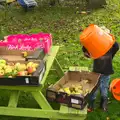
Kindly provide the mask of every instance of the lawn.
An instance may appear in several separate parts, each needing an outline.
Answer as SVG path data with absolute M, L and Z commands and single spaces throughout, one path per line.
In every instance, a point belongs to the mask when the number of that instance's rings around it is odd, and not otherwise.
M 88 15 L 84 14 L 80 14 L 79 12 L 81 8 L 78 4 L 73 4 L 75 0 L 68 0 L 71 1 L 67 6 L 59 5 L 54 6 L 50 7 L 47 3 L 48 2 L 38 3 L 41 5 L 33 11 L 30 11 L 26 13 L 23 11 L 21 7 L 17 7 L 15 6 L 11 7 L 7 7 L 6 10 L 1 10 L 0 13 L 0 39 L 1 39 L 6 35 L 10 34 L 23 33 L 36 33 L 41 31 L 44 32 L 52 33 L 53 39 L 53 43 L 54 45 L 58 45 L 60 46 L 60 50 L 57 56 L 58 59 L 62 67 L 65 71 L 70 67 L 68 66 L 84 66 L 89 67 L 90 70 L 92 65 L 92 60 L 91 60 L 84 58 L 79 41 L 79 36 L 82 30 L 90 24 L 93 23 L 99 25 L 99 26 L 104 25 L 111 30 L 111 31 L 115 36 L 117 41 L 120 42 L 120 8 L 120 1 L 118 0 L 107 0 L 108 4 L 104 9 L 94 10 L 89 14 Z M 111 92 L 109 95 L 112 102 L 112 103 L 109 104 L 109 111 L 108 113 L 104 113 L 96 108 L 96 111 L 92 113 L 89 113 L 86 119 L 87 120 L 106 120 L 106 117 L 109 116 L 111 120 L 120 120 L 120 102 L 115 101 L 112 97 Z M 38 107 L 38 106 L 35 101 L 31 96 L 32 95 L 26 94 L 24 92 L 24 94 L 20 96 L 19 106 L 30 107 Z M 120 52 L 118 52 L 114 59 L 114 66 L 115 74 L 111 76 L 111 80 L 115 78 L 120 77 L 119 72 L 120 74 L 119 62 L 120 56 Z M 10 91 L 0 91 L 0 105 L 7 105 L 7 99 L 8 101 Z M 41 119 L 34 118 L 30 118 L 10 117 L 0 116 L 0 120 L 39 120 Z M 59 78 L 52 73 L 50 73 L 47 80 L 46 86 L 51 83 L 55 83 Z M 97 107 L 99 101 L 97 99 Z

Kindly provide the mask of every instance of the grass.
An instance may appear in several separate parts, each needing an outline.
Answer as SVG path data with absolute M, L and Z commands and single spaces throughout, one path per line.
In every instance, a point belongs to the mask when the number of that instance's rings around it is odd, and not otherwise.
M 120 23 L 119 21 L 120 17 L 120 1 L 116 0 L 108 0 L 108 4 L 105 9 L 93 10 L 91 14 L 85 15 L 80 14 L 75 12 L 80 10 L 80 7 L 77 5 L 65 6 L 55 6 L 51 7 L 47 4 L 45 2 L 33 11 L 30 11 L 26 13 L 20 8 L 16 8 L 15 6 L 8 8 L 4 11 L 0 11 L 0 39 L 3 39 L 3 36 L 10 34 L 23 33 L 36 33 L 41 31 L 44 32 L 52 33 L 53 39 L 53 44 L 56 45 L 60 45 L 60 50 L 57 56 L 57 58 L 59 61 L 63 69 L 67 70 L 69 66 L 86 66 L 90 68 L 92 64 L 92 60 L 91 60 L 84 58 L 79 41 L 79 35 L 83 29 L 92 23 L 99 25 L 99 26 L 104 25 L 110 29 L 111 29 L 111 31 L 115 36 L 117 41 L 120 42 L 120 29 L 119 31 Z M 95 112 L 88 114 L 86 120 L 106 120 L 106 117 L 109 116 L 111 120 L 120 120 L 120 102 L 115 101 L 112 97 L 110 92 L 110 97 L 112 102 L 109 106 L 109 112 L 106 114 L 97 109 Z M 20 96 L 19 106 L 30 107 L 38 107 L 31 95 L 23 93 L 24 94 Z M 120 52 L 119 51 L 114 59 L 114 63 L 113 63 L 115 72 L 116 73 L 111 76 L 111 80 L 115 78 L 119 77 L 120 70 L 119 65 Z M 5 91 L 3 95 L 3 91 L 0 91 L 0 105 L 7 105 L 8 96 L 10 91 Z M 41 119 L 33 118 L 11 117 L 0 116 L 1 120 L 39 120 Z M 55 83 L 58 79 L 59 78 L 52 73 L 48 76 L 47 82 L 51 83 Z M 71 0 L 73 4 L 75 2 Z

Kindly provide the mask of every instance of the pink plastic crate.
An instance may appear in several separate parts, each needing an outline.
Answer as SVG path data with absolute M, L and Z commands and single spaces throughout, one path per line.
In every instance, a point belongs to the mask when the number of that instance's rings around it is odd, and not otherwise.
M 7 49 L 13 49 L 28 50 L 35 50 L 36 48 L 40 48 L 44 49 L 44 52 L 47 53 L 50 51 L 50 47 L 52 46 L 52 35 L 48 33 L 39 33 L 37 34 L 30 34 L 32 35 L 25 34 L 21 34 L 11 35 L 7 36 L 7 42 L 2 42 L 1 41 L 0 46 L 5 46 L 9 48 Z

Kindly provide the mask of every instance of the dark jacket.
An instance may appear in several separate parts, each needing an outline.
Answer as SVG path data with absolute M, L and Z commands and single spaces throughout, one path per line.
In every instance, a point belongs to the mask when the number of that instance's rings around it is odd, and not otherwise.
M 103 56 L 99 58 L 94 60 L 93 63 L 93 72 L 100 73 L 105 75 L 109 75 L 114 73 L 113 66 L 112 65 L 112 61 L 116 53 L 119 49 L 119 46 L 117 42 L 115 42 L 111 49 L 104 55 Z M 85 49 L 84 45 L 82 49 L 84 53 L 87 52 L 88 52 L 86 48 Z

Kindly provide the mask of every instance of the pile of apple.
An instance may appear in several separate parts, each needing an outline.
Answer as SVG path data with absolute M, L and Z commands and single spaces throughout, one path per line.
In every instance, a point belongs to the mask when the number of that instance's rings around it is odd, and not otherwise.
M 85 96 L 88 92 L 89 94 L 89 89 L 87 89 L 83 90 L 83 86 L 81 85 L 76 86 L 78 85 L 73 85 L 69 87 L 61 88 L 60 87 L 59 92 L 64 92 L 68 94 L 69 95 L 82 95 Z
M 88 80 L 83 80 L 83 84 L 75 85 L 73 84 L 69 85 L 71 86 L 65 87 L 60 84 L 59 83 L 60 89 L 59 88 L 58 92 L 64 92 L 68 94 L 69 95 L 83 95 L 84 96 L 90 92 L 89 89 L 84 89 L 84 87 L 87 83 L 88 85 L 90 81 Z
M 39 65 L 38 63 L 30 62 L 26 63 L 28 64 L 22 63 L 18 63 L 20 62 L 15 63 L 11 62 L 7 62 L 6 60 L 2 59 L 0 59 L 0 77 L 8 77 L 23 76 L 31 76 L 36 70 Z

